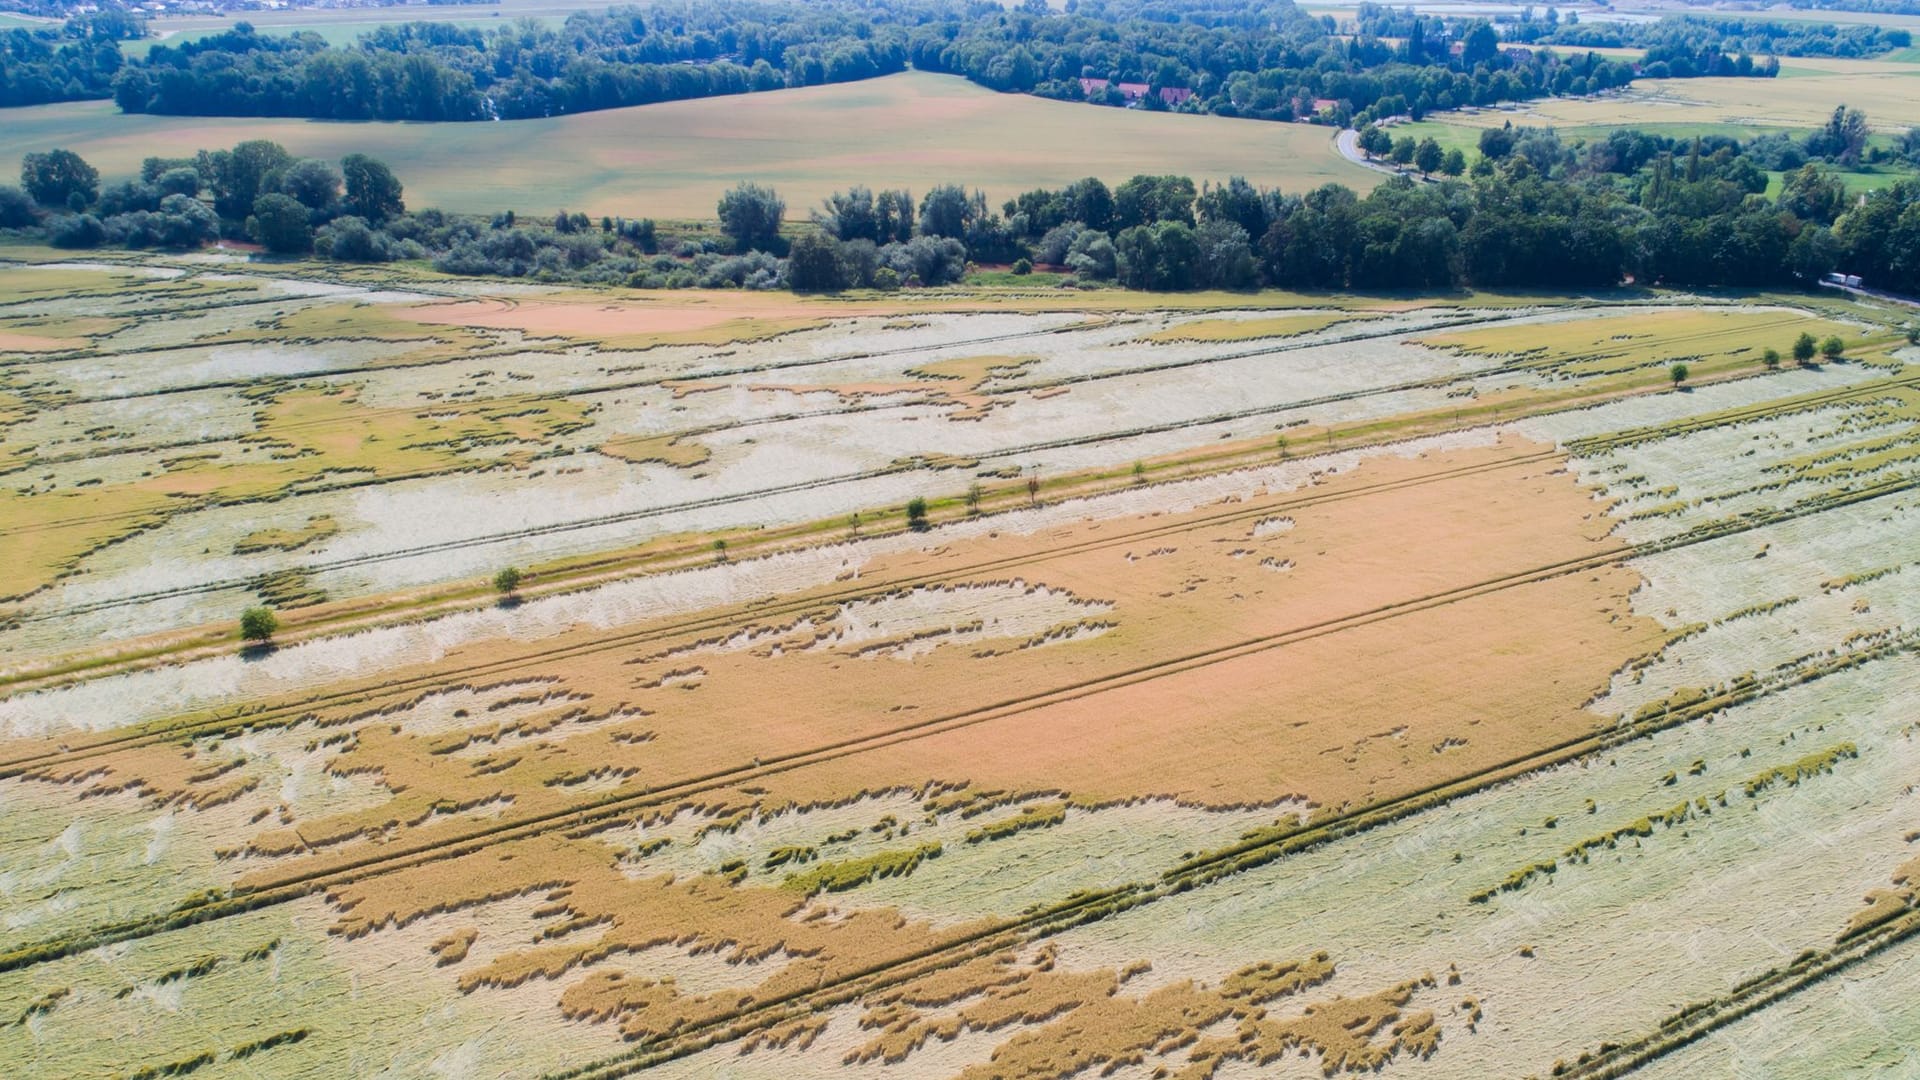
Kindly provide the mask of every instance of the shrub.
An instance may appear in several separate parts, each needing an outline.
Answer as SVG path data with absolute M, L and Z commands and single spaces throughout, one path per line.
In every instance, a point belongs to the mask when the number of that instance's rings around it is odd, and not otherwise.
M 365 220 L 356 216 L 342 216 L 316 232 L 314 247 L 317 254 L 338 261 L 365 262 L 388 262 L 402 257 L 406 245 L 397 242 L 385 231 L 373 229 Z
M 959 281 L 964 276 L 967 250 L 958 240 L 921 236 L 906 242 L 887 245 L 879 251 L 880 264 L 893 270 L 902 280 L 928 286 L 935 286 Z
M 1093 230 L 1087 230 L 1079 235 L 1071 244 L 1065 262 L 1078 277 L 1091 280 L 1109 280 L 1115 276 L 1117 264 L 1117 252 L 1113 242 L 1103 233 Z
M 927 528 L 927 503 L 924 497 L 916 496 L 906 504 L 906 517 L 909 528 L 916 530 L 923 530 Z
M 65 216 L 55 221 L 48 230 L 49 243 L 54 247 L 65 248 L 90 248 L 98 246 L 105 241 L 106 231 L 100 219 L 90 214 L 78 214 Z
M 279 625 L 276 614 L 269 608 L 264 606 L 256 606 L 245 609 L 240 620 L 241 637 L 249 642 L 264 643 L 270 642 Z
M 848 278 L 841 254 L 839 242 L 823 231 L 816 230 L 803 233 L 792 242 L 789 259 L 789 284 L 794 291 L 836 291 L 847 287 Z
M 1065 265 L 1068 253 L 1073 243 L 1086 229 L 1079 221 L 1069 221 L 1047 231 L 1035 248 L 1035 252 L 1040 262 L 1052 265 Z
M 1032 271 L 1032 264 L 1029 259 L 1023 257 L 1016 260 L 1011 267 L 1011 271 L 1014 275 L 1023 276 L 1030 274 Z
M 37 216 L 35 206 L 31 198 L 20 188 L 8 185 L 0 185 L 0 228 L 20 228 L 34 225 Z

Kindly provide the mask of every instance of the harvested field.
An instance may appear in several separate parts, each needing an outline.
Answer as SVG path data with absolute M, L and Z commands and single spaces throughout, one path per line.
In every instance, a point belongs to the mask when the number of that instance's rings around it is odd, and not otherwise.
M 1438 114 L 1433 118 L 1470 127 L 1498 126 L 1507 120 L 1546 126 L 1608 129 L 1649 125 L 1700 125 L 1813 129 L 1826 121 L 1839 104 L 1864 110 L 1877 129 L 1897 133 L 1920 122 L 1914 89 L 1920 65 L 1879 60 L 1808 58 L 1786 60 L 1780 79 L 1705 78 L 1636 80 L 1629 89 L 1595 96 L 1541 99 L 1516 110 L 1487 110 L 1470 114 Z
M 0 1057 L 19 1075 L 904 1076 L 1576 1076 L 1781 1067 L 1824 1076 L 1885 1070 L 1912 1039 L 1898 966 L 1920 925 L 1914 882 L 1916 736 L 1920 407 L 1896 317 L 1875 306 L 1772 296 L 1349 298 L 1039 294 L 989 286 L 869 298 L 497 291 L 378 270 L 142 260 L 0 271 L 0 320 L 61 346 L 0 348 L 0 554 Z M 1845 362 L 1769 371 L 1758 358 L 1804 331 L 1848 341 Z M 241 650 L 232 630 L 241 607 L 266 602 L 281 614 L 277 644 Z
M 958 164 L 998 201 L 1038 185 L 1060 186 L 1092 174 L 1115 184 L 1134 175 L 1181 171 L 1199 181 L 1254 175 L 1298 192 L 1330 181 L 1368 190 L 1380 177 L 1332 152 L 1329 133 L 1317 127 L 1098 108 L 991 91 L 956 77 L 913 71 L 882 78 L 776 92 L 682 101 L 508 123 L 332 123 L 295 120 L 122 115 L 106 100 L 19 109 L 0 145 L 0 168 L 14 174 L 23 155 L 57 146 L 74 150 L 110 177 L 132 176 L 153 146 L 227 147 L 248 139 L 276 140 L 296 155 L 335 159 L 356 151 L 378 156 L 406 181 L 409 202 L 465 213 L 550 213 L 559 205 L 593 214 L 709 219 L 720 194 L 741 180 L 774 184 L 798 218 L 830 194 L 856 184 L 903 186 L 918 194 L 951 179 Z

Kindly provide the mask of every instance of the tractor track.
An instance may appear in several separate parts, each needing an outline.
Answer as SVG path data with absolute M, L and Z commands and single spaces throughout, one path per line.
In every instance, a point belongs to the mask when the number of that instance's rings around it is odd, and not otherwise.
M 594 832 L 707 792 L 738 786 L 759 778 L 976 725 L 1252 655 L 1300 642 L 1569 574 L 1586 572 L 1639 555 L 1713 540 L 1844 505 L 1920 488 L 1920 476 L 1810 501 L 1779 512 L 1716 523 L 1643 547 L 1623 544 L 1583 556 L 1511 572 L 1439 592 L 1216 647 L 848 739 L 476 829 L 456 837 L 387 848 L 378 853 L 298 872 L 281 880 L 186 903 L 170 911 L 0 953 L 0 971 L 23 968 L 105 945 L 144 937 L 343 887 L 360 880 L 477 852 L 493 845 L 555 833 Z M 1605 745 L 1620 734 L 1603 730 L 1434 787 L 1475 791 L 1512 770 L 1529 771 Z M 1211 866 L 1232 865 L 1244 868 L 1268 843 L 1264 840 L 1250 848 L 1230 848 L 1212 863 L 1186 865 L 1179 873 L 1189 877 Z M 220 718 L 214 723 L 242 727 L 268 722 L 289 722 L 312 710 L 312 703 L 287 709 L 283 714 Z M 1371 819 L 1389 807 L 1432 796 L 1431 789 L 1367 809 L 1351 817 Z M 158 741 L 179 741 L 196 733 L 179 728 L 143 736 Z M 11 764 L 0 770 L 0 778 L 32 771 L 33 764 Z M 463 673 L 432 675 L 430 685 L 444 685 Z M 1272 514 L 1284 505 L 1241 511 L 1244 516 Z M 814 597 L 802 606 L 817 607 L 826 600 Z M 608 641 L 582 649 L 616 647 Z M 115 748 L 104 744 L 94 749 L 101 754 Z M 1530 455 L 1535 462 L 1558 455 Z M 70 759 L 56 756 L 42 765 Z
M 542 536 L 550 536 L 871 480 L 915 469 L 910 463 L 892 465 L 752 490 L 446 541 L 288 567 L 285 571 L 311 575 Z M 1114 442 L 1372 397 L 1447 385 L 1464 380 L 1538 370 L 1524 362 L 1224 412 L 1200 417 L 996 449 L 972 457 L 977 462 Z M 38 623 L 103 610 L 192 595 L 203 595 L 255 586 L 260 574 L 167 589 L 127 594 L 109 599 L 15 616 L 15 624 Z M 304 486 L 279 498 L 316 494 L 489 469 L 491 465 L 421 471 L 391 476 Z M 134 511 L 0 529 L 0 537 L 117 520 L 138 520 L 150 517 L 153 511 Z M 1188 366 L 1310 348 L 1337 342 L 1320 342 L 1276 347 L 1171 365 Z M 685 438 L 796 418 L 782 415 L 728 425 L 691 429 L 673 436 Z M 923 401 L 890 406 L 859 406 L 802 414 L 798 418 L 851 414 L 887 408 L 920 407 Z M 1073 377 L 1060 383 L 1139 373 L 1132 371 Z M 1920 375 L 1873 385 L 1879 389 L 1920 381 Z M 1011 395 L 1045 387 L 1025 385 L 998 392 Z M 1578 404 L 1545 411 L 1539 415 L 1588 407 Z M 1858 393 L 1858 387 L 1833 390 L 1834 395 Z M 1367 337 L 1393 337 L 1410 331 L 1398 330 Z
M 1326 492 L 1309 489 L 1252 507 L 1241 505 L 1171 523 L 1154 523 L 1135 531 L 1102 535 L 1038 551 L 983 560 L 933 573 L 917 573 L 860 582 L 795 599 L 748 605 L 715 615 L 700 615 L 657 626 L 601 637 L 588 643 L 547 647 L 504 660 L 439 671 L 365 689 L 330 692 L 260 713 L 216 716 L 210 719 L 81 744 L 68 743 L 64 749 L 23 758 L 0 759 L 0 780 L 57 763 L 70 762 L 132 746 L 178 741 L 233 727 L 241 728 L 294 722 L 317 709 L 397 702 L 448 681 L 499 680 L 513 672 L 614 649 L 636 647 L 729 629 L 743 621 L 777 622 L 828 606 L 948 580 L 970 579 L 1010 572 L 1053 559 L 1148 542 L 1202 528 L 1211 528 L 1502 469 L 1541 463 L 1559 457 L 1557 451 L 1540 452 Z

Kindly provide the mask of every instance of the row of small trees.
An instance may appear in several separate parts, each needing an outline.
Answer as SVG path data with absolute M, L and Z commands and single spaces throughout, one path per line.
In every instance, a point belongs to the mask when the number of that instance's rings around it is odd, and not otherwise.
M 1811 365 L 1817 355 L 1831 362 L 1842 359 L 1846 348 L 1844 340 L 1837 335 L 1830 335 L 1823 341 L 1817 342 L 1812 333 L 1802 332 L 1792 346 L 1791 351 L 1796 362 L 1803 366 Z M 1690 375 L 1689 365 L 1684 362 L 1676 362 L 1669 368 L 1669 376 L 1673 384 L 1678 387 L 1685 383 Z M 1762 361 L 1768 370 L 1777 370 L 1782 362 L 1782 357 L 1778 350 L 1770 347 L 1763 350 Z

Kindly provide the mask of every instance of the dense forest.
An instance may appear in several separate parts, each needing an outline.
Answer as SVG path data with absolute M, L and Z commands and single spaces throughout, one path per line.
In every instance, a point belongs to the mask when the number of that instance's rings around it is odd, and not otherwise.
M 1059 12 L 1036 0 L 1011 8 L 985 0 L 665 0 L 655 4 L 575 13 L 557 27 L 520 19 L 489 29 L 429 21 L 384 26 L 348 46 L 332 46 L 312 32 L 270 36 L 242 22 L 227 32 L 152 48 L 143 59 L 121 58 L 116 42 L 142 33 L 138 20 L 118 9 L 71 21 L 59 30 L 12 30 L 0 55 L 0 106 L 111 96 L 124 111 L 182 115 L 292 116 L 349 120 L 478 120 L 540 117 L 673 100 L 865 79 L 913 67 L 956 74 L 987 87 L 1057 98 L 1278 120 L 1321 118 L 1337 122 L 1552 95 L 1583 94 L 1625 85 L 1637 75 L 1633 65 L 1580 49 L 1625 43 L 1648 47 L 1647 75 L 1773 75 L 1779 55 L 1864 55 L 1907 44 L 1908 32 L 1686 15 L 1646 25 L 1580 24 L 1553 12 L 1495 26 L 1484 19 L 1419 15 L 1410 10 L 1363 3 L 1347 23 L 1305 13 L 1288 0 L 1074 0 Z M 1505 47 L 1514 42 L 1568 46 L 1558 52 Z
M 1894 292 L 1920 293 L 1920 181 L 1908 180 L 1862 198 L 1851 196 L 1829 166 L 1859 160 L 1866 143 L 1866 117 L 1843 107 L 1819 130 L 1742 141 L 1714 136 L 1683 140 L 1626 129 L 1592 141 L 1565 141 L 1550 129 L 1490 128 L 1459 178 L 1394 177 L 1364 197 L 1338 184 L 1293 194 L 1242 181 L 1200 186 L 1182 175 L 1137 176 L 1113 187 L 1092 177 L 1058 189 L 1035 189 L 998 203 L 956 182 L 922 193 L 860 187 L 835 194 L 795 229 L 777 191 L 744 183 L 719 198 L 716 227 L 696 223 L 666 237 L 652 220 L 565 212 L 537 221 L 506 212 L 489 219 L 406 210 L 401 182 L 384 164 L 359 154 L 336 163 L 296 159 L 274 143 L 258 140 L 185 158 L 149 158 L 138 176 L 102 187 L 96 170 L 68 150 L 28 155 L 19 188 L 0 188 L 0 225 L 62 247 L 194 247 L 220 236 L 251 239 L 273 252 L 354 261 L 428 260 L 440 271 L 657 287 L 789 287 L 802 290 L 934 286 L 961 280 L 972 263 L 1051 268 L 1058 284 L 1168 290 L 1273 286 L 1320 291 L 1489 287 L 1610 287 L 1626 281 L 1684 286 L 1792 286 L 1840 268 Z M 1920 165 L 1920 132 L 1910 132 L 1890 154 Z M 1777 198 L 1768 198 L 1769 171 L 1787 175 Z M 1412 156 L 1431 165 L 1430 141 Z
M 119 8 L 77 16 L 56 29 L 32 30 L 17 27 L 0 32 L 0 106 L 29 105 L 102 98 L 110 94 L 113 81 L 125 63 L 120 42 L 141 38 L 146 32 L 141 21 Z

